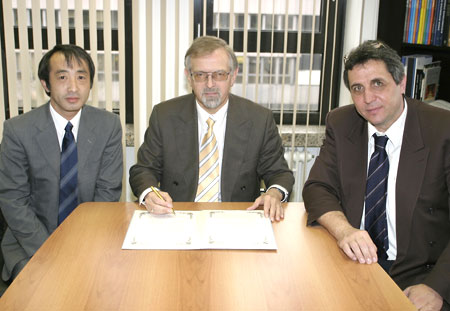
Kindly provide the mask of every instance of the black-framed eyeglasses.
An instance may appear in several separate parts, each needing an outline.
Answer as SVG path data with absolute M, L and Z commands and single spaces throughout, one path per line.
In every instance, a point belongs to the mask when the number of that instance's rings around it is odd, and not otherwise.
M 224 81 L 228 79 L 228 75 L 229 75 L 231 71 L 227 72 L 222 70 L 217 70 L 219 71 L 209 72 L 198 71 L 196 72 L 191 72 L 191 77 L 193 77 L 194 81 L 197 82 L 206 82 L 208 79 L 210 75 L 214 81 Z

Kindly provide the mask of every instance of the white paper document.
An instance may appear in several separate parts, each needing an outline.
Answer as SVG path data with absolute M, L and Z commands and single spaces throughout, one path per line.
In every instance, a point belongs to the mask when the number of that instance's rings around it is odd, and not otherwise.
M 155 215 L 146 211 L 136 210 L 132 218 L 123 244 L 122 249 L 222 249 L 262 249 L 277 250 L 271 220 L 263 216 L 264 212 L 260 210 L 247 211 L 243 210 L 214 210 L 192 211 L 176 211 L 175 215 L 171 214 L 163 215 Z

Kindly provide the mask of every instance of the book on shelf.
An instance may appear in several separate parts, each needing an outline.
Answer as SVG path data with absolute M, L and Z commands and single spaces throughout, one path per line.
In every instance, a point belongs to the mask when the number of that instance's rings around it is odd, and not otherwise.
M 419 44 L 423 44 L 424 42 L 425 22 L 426 16 L 427 4 L 429 0 L 422 0 L 421 2 L 419 14 L 419 27 L 417 43 Z
M 405 21 L 404 24 L 403 42 L 409 42 L 409 34 L 411 18 L 411 10 L 412 0 L 407 0 L 406 5 Z
M 435 101 L 438 90 L 441 67 L 441 61 L 435 61 L 424 65 L 423 70 L 423 77 L 421 89 L 420 100 L 427 102 Z
M 424 33 L 423 37 L 422 44 L 429 44 L 429 36 L 431 33 L 430 29 L 432 24 L 432 18 L 431 14 L 433 6 L 434 0 L 428 0 L 426 10 L 425 22 L 424 29 Z
M 450 0 L 448 0 L 447 3 L 446 13 L 445 16 L 444 20 L 443 39 L 443 44 L 441 45 L 445 46 L 450 47 Z
M 450 46 L 449 40 L 450 32 L 450 0 L 406 0 L 406 5 L 404 27 L 403 40 L 405 43 L 441 46 Z
M 443 42 L 444 23 L 447 5 L 448 0 L 439 0 L 439 11 L 437 12 L 436 19 L 436 29 L 433 44 L 434 45 L 438 46 L 442 46 Z
M 420 97 L 424 75 L 423 68 L 424 70 L 424 65 L 428 64 L 432 62 L 432 55 L 420 54 L 412 54 L 414 55 L 402 56 L 402 62 L 405 66 L 406 78 L 407 78 L 406 85 L 405 95 L 412 98 L 420 99 Z

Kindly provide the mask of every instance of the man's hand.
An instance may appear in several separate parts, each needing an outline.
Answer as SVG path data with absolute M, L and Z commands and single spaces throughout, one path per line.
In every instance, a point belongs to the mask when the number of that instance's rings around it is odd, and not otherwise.
M 281 204 L 282 195 L 281 195 L 280 191 L 274 188 L 271 188 L 263 194 L 256 199 L 253 205 L 246 209 L 249 210 L 254 210 L 260 206 L 264 206 L 264 213 L 265 217 L 270 217 L 272 223 L 274 220 L 279 221 L 284 218 L 284 210 Z
M 349 258 L 360 263 L 365 263 L 369 264 L 377 262 L 377 249 L 370 237 L 367 231 L 357 229 L 351 226 L 346 217 L 341 211 L 332 211 L 322 215 L 317 221 L 328 230 L 336 239 L 339 246 Z
M 157 194 L 152 191 L 147 194 L 144 201 L 144 204 L 146 208 L 150 213 L 157 214 L 166 214 L 171 213 L 173 212 L 172 207 L 173 209 L 172 199 L 168 193 L 167 192 L 159 191 L 164 200 L 161 200 L 157 195 Z
M 341 235 L 337 238 L 339 247 L 343 250 L 346 255 L 353 260 L 363 264 L 365 263 L 369 264 L 377 262 L 377 248 L 371 239 L 367 231 L 361 230 L 351 227 L 350 227 L 342 231 Z
M 419 311 L 432 311 L 436 310 L 437 311 L 441 310 L 443 303 L 443 298 L 434 290 L 428 286 L 424 284 L 420 284 L 412 286 L 407 288 L 403 291 L 404 293 Z

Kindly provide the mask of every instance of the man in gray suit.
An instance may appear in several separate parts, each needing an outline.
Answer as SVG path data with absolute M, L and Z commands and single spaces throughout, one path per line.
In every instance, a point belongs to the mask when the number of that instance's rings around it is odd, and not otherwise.
M 400 58 L 395 51 L 379 41 L 366 41 L 352 51 L 345 60 L 344 82 L 350 91 L 354 104 L 335 109 L 328 114 L 326 124 L 326 137 L 303 190 L 303 196 L 308 216 L 308 225 L 317 222 L 325 227 L 336 239 L 339 246 L 350 259 L 361 264 L 379 263 L 401 288 L 418 310 L 449 310 L 450 290 L 450 112 L 404 96 L 406 79 Z M 386 174 L 371 186 L 373 179 L 385 169 Z M 371 165 L 377 162 L 377 158 L 384 158 L 380 165 Z M 378 217 L 371 217 L 375 212 Z
M 82 48 L 72 45 L 58 45 L 45 54 L 40 63 L 38 73 L 42 85 L 51 99 L 48 103 L 22 115 L 5 121 L 3 138 L 0 151 L 0 206 L 7 224 L 7 228 L 1 244 L 1 248 L 5 262 L 2 273 L 3 280 L 13 280 L 41 245 L 72 210 L 66 208 L 61 199 L 64 187 L 62 175 L 65 144 L 71 136 L 70 149 L 77 160 L 70 165 L 70 171 L 74 179 L 73 190 L 69 191 L 72 207 L 87 201 L 116 201 L 120 198 L 122 186 L 122 131 L 118 116 L 109 112 L 85 105 L 92 86 L 95 68 L 91 58 Z M 71 129 L 66 129 L 70 122 Z
M 294 178 L 286 163 L 281 140 L 270 110 L 264 108 L 248 100 L 229 93 L 238 73 L 238 66 L 235 54 L 225 41 L 216 37 L 205 36 L 196 39 L 188 50 L 185 57 L 185 74 L 194 94 L 185 95 L 159 104 L 154 107 L 144 141 L 138 152 L 138 161 L 130 170 L 130 183 L 134 193 L 150 212 L 157 214 L 171 213 L 172 201 L 254 201 L 251 210 L 263 205 L 266 216 L 278 221 L 285 216 L 281 203 L 286 201 L 293 185 Z M 212 162 L 210 169 L 203 168 L 203 155 Z M 162 200 L 156 195 L 151 187 L 161 187 Z M 205 152 L 208 142 L 212 143 L 210 158 Z M 268 190 L 261 195 L 260 189 L 262 179 Z M 203 189 L 202 180 L 211 180 Z M 207 195 L 203 196 L 201 189 L 209 190 Z

